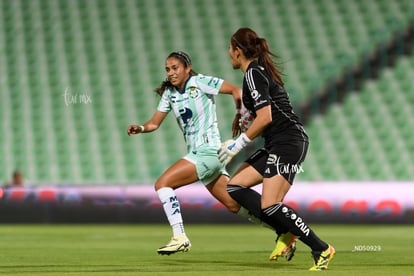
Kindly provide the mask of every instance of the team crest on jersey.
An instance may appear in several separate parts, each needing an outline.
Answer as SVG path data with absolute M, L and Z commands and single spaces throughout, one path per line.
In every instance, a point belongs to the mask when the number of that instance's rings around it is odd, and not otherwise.
M 192 86 L 190 87 L 189 88 L 190 92 L 189 93 L 190 97 L 193 98 L 197 98 L 199 94 L 199 92 L 197 88 L 197 87 Z

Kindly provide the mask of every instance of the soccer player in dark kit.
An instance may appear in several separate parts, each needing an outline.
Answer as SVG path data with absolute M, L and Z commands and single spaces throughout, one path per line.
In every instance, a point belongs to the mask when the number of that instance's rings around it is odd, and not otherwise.
M 279 236 L 287 247 L 297 238 L 311 248 L 314 264 L 309 270 L 324 270 L 328 268 L 329 261 L 333 258 L 335 251 L 333 247 L 320 239 L 295 210 L 283 203 L 283 199 L 292 186 L 296 173 L 303 171 L 301 165 L 305 158 L 309 143 L 308 137 L 298 117 L 294 113 L 279 70 L 271 57 L 276 57 L 270 50 L 266 39 L 259 37 L 256 32 L 248 28 L 240 28 L 231 36 L 229 49 L 229 53 L 233 69 L 240 69 L 244 75 L 242 100 L 244 105 L 252 114 L 254 119 L 250 127 L 236 139 L 229 140 L 223 143 L 219 151 L 219 158 L 222 162 L 227 163 L 252 140 L 261 135 L 264 139 L 264 148 L 253 153 L 240 167 L 230 180 L 228 186 L 228 192 L 239 204 L 247 209 L 255 209 L 249 207 L 256 196 L 254 191 L 249 188 L 263 182 L 261 201 L 261 214 L 255 214 L 265 221 L 273 221 L 279 225 L 278 233 L 286 233 Z M 280 251 L 271 253 L 270 259 L 275 259 L 280 255 Z

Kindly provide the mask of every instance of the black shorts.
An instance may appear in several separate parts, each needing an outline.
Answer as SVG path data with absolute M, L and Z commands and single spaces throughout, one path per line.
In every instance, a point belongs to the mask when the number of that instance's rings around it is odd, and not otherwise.
M 304 172 L 303 168 L 301 164 L 305 159 L 309 143 L 306 141 L 293 141 L 288 144 L 282 144 L 274 145 L 270 148 L 263 148 L 258 150 L 248 158 L 245 162 L 252 166 L 265 178 L 270 178 L 276 175 L 281 175 L 292 185 L 296 174 Z

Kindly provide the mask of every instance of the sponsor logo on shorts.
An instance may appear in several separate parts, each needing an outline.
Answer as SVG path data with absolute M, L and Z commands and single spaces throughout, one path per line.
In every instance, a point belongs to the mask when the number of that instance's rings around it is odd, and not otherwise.
M 304 172 L 304 171 L 303 167 L 299 164 L 293 164 L 280 162 L 280 156 L 278 156 L 274 154 L 269 154 L 267 161 L 268 166 L 269 165 L 273 165 L 276 167 L 277 173 L 278 174 L 294 173 L 298 174 Z M 266 173 L 270 173 L 267 171 L 266 169 Z

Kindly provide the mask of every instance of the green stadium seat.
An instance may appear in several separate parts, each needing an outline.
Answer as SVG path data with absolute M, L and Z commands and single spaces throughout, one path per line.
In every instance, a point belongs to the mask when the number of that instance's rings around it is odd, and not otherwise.
M 354 64 L 377 44 L 385 43 L 394 32 L 402 29 L 413 18 L 414 10 L 410 0 L 394 1 L 322 0 L 278 1 L 266 0 L 242 4 L 235 1 L 190 1 L 186 0 L 166 1 L 161 0 L 101 1 L 20 1 L 18 6 L 12 1 L 3 1 L 0 5 L 2 46 L 0 50 L 0 59 L 7 70 L 6 92 L 7 100 L 2 102 L 1 108 L 10 118 L 12 145 L 0 154 L 11 155 L 0 159 L 23 163 L 29 172 L 28 178 L 35 181 L 76 182 L 100 180 L 105 183 L 113 183 L 118 179 L 135 182 L 152 182 L 172 163 L 185 153 L 185 145 L 173 117 L 169 118 L 157 133 L 141 137 L 139 142 L 124 139 L 126 126 L 132 122 L 143 123 L 155 109 L 159 99 L 152 91 L 165 77 L 163 66 L 166 55 L 173 50 L 182 49 L 191 53 L 196 71 L 220 76 L 241 86 L 242 75 L 232 70 L 228 61 L 228 39 L 238 26 L 251 26 L 268 39 L 272 49 L 280 56 L 286 75 L 285 80 L 292 102 L 296 106 L 307 100 L 331 78 L 335 77 L 347 67 Z M 411 134 L 406 125 L 412 125 L 414 98 L 412 79 L 414 63 L 412 58 L 397 64 L 391 73 L 364 87 L 356 98 L 352 97 L 321 118 L 321 123 L 308 126 L 313 149 L 307 162 L 317 161 L 318 166 L 299 178 L 304 180 L 320 178 L 334 180 L 349 178 L 379 179 L 394 168 L 382 170 L 377 167 L 375 152 L 378 146 L 396 153 L 390 157 L 396 163 L 398 154 L 409 158 L 391 143 L 395 138 L 408 149 L 414 149 Z M 229 127 L 233 118 L 232 100 L 218 98 L 217 103 L 223 137 L 230 137 Z M 65 105 L 63 94 L 67 87 L 74 94 L 90 93 L 94 102 L 88 105 L 79 104 Z M 402 165 L 392 177 L 404 180 L 414 176 Z M 384 117 L 378 116 L 379 108 L 387 122 L 395 124 L 397 133 L 391 137 L 384 126 Z M 21 122 L 29 122 L 33 137 L 25 137 L 21 130 Z M 373 166 L 361 165 L 360 156 L 372 155 Z M 362 152 L 353 157 L 348 142 Z M 4 178 L 11 173 L 0 165 L 0 177 Z M 27 152 L 32 152 L 36 164 L 28 164 Z M 325 138 L 319 135 L 319 127 L 324 127 Z M 54 145 L 56 152 L 45 150 L 50 145 Z M 367 166 L 367 173 L 355 168 Z M 327 151 L 324 143 L 328 138 L 330 147 Z M 358 120 L 359 111 L 367 120 Z M 156 152 L 160 147 L 163 151 L 163 158 Z M 190 12 L 182 14 L 182 5 Z M 365 136 L 365 129 L 370 129 L 369 137 Z M 345 162 L 355 157 L 357 162 Z M 332 101 L 337 96 L 333 90 Z M 32 151 L 29 145 L 37 145 Z M 371 139 L 376 139 L 371 147 Z
M 407 154 L 412 146 L 411 129 L 407 127 L 412 121 L 413 116 L 412 112 L 403 112 L 412 110 L 412 102 L 407 101 L 406 97 L 410 95 L 412 90 L 402 89 L 402 85 L 393 84 L 393 79 L 410 79 L 411 71 L 406 69 L 404 78 L 404 70 L 398 68 L 407 64 L 407 59 L 400 59 L 396 66 L 397 70 L 386 70 L 380 77 L 378 81 L 371 82 L 364 86 L 359 94 L 347 98 L 339 108 L 343 111 L 339 120 L 340 113 L 329 111 L 323 119 L 324 124 L 310 125 L 309 132 L 317 139 L 324 140 L 328 137 L 319 137 L 318 129 L 322 126 L 327 126 L 323 134 L 327 131 L 337 147 L 336 153 L 330 153 L 340 158 L 340 164 L 350 159 L 354 162 L 348 162 L 348 171 L 355 171 L 359 168 L 364 167 L 367 180 L 411 180 L 414 174 L 406 167 L 413 162 L 411 157 Z M 335 127 L 334 121 L 345 120 L 349 128 L 348 131 L 353 134 L 352 140 L 347 142 L 340 139 L 344 133 L 344 126 Z M 352 150 L 344 149 L 350 141 L 359 147 Z M 359 161 L 354 150 L 358 150 L 358 155 L 364 158 Z M 355 110 L 363 110 L 364 114 L 357 114 Z M 313 161 L 322 159 L 316 156 L 312 156 Z M 314 151 L 312 155 L 318 155 L 319 151 Z M 360 179 L 364 175 L 360 175 L 355 179 Z

